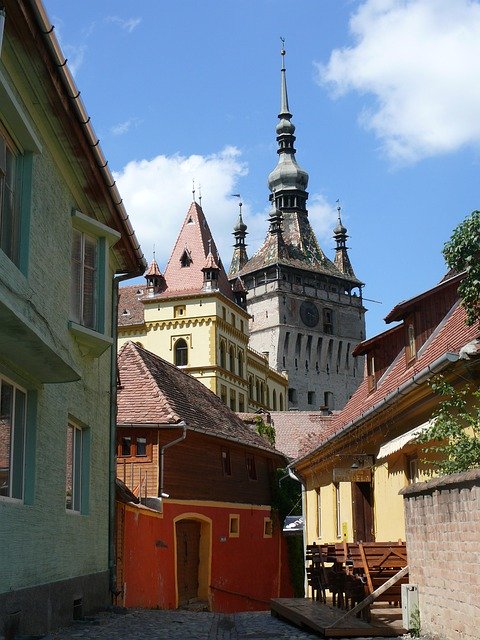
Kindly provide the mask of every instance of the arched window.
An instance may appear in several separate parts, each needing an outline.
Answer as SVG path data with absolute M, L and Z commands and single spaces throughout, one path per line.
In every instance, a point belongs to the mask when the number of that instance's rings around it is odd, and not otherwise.
M 283 411 L 284 409 L 284 402 L 283 395 L 281 392 L 279 396 L 280 406 L 280 411 Z
M 220 341 L 220 366 L 224 368 L 226 368 L 226 354 L 225 345 L 224 341 Z
M 180 338 L 175 343 L 174 351 L 175 365 L 178 366 L 186 366 L 188 363 L 188 345 L 184 339 Z
M 235 354 L 234 347 L 230 345 L 229 352 L 229 370 L 233 373 L 235 373 Z
M 276 411 L 277 409 L 277 400 L 276 391 L 274 388 L 273 393 L 273 410 Z
M 238 353 L 238 375 L 243 378 L 244 373 L 243 368 L 243 354 L 241 350 L 239 350 Z
M 248 380 L 249 390 L 249 399 L 253 400 L 253 377 L 251 376 L 250 375 Z

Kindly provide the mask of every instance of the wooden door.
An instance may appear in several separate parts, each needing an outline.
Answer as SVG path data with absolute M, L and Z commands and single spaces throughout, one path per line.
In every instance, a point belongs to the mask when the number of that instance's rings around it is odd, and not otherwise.
M 354 542 L 374 542 L 373 521 L 373 494 L 371 482 L 357 482 L 352 484 L 353 527 L 353 534 Z
M 201 525 L 200 522 L 192 520 L 182 520 L 176 523 L 177 557 L 177 577 L 179 606 L 186 604 L 191 600 L 198 597 L 199 575 L 199 564 L 200 556 L 199 549 Z

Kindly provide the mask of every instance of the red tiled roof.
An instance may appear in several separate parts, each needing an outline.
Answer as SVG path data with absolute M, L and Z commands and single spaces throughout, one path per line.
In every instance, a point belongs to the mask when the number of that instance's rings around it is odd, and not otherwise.
M 334 416 L 331 433 L 318 439 L 315 448 L 311 449 L 309 455 L 320 448 L 330 439 L 345 430 L 350 428 L 368 414 L 372 413 L 381 408 L 385 399 L 392 396 L 414 379 L 416 375 L 425 372 L 430 375 L 428 367 L 438 362 L 441 357 L 451 353 L 455 360 L 464 346 L 478 338 L 479 332 L 478 327 L 474 326 L 470 327 L 465 324 L 466 314 L 461 304 L 457 302 L 432 334 L 420 348 L 416 359 L 412 365 L 407 367 L 404 346 L 377 384 L 376 389 L 369 393 L 368 382 L 365 378 L 342 411 Z M 478 354 L 477 349 L 472 349 L 473 353 Z
M 212 392 L 196 379 L 161 358 L 131 342 L 127 342 L 119 352 L 118 361 L 120 384 L 118 395 L 117 424 L 150 424 L 164 426 L 185 422 L 188 429 L 199 431 L 211 436 L 233 441 L 281 455 L 260 436 L 252 430 Z
M 118 326 L 126 326 L 140 324 L 144 323 L 144 306 L 141 301 L 142 297 L 145 295 L 146 285 L 130 285 L 119 288 L 118 318 Z
M 162 276 L 161 272 L 159 268 L 158 264 L 155 259 L 153 259 L 144 275 L 147 276 Z
M 326 415 L 318 411 L 285 411 L 283 412 L 271 412 L 271 416 L 276 435 L 275 444 L 276 448 L 293 460 L 300 455 L 304 448 L 305 441 L 313 437 L 317 441 L 320 436 L 327 437 L 331 434 L 331 428 L 334 415 Z
M 211 253 L 216 256 L 219 270 L 218 279 L 218 287 L 220 292 L 233 301 L 233 294 L 207 222 L 202 209 L 198 203 L 192 202 L 185 219 L 166 267 L 164 275 L 167 286 L 165 291 L 158 295 L 163 298 L 184 293 L 202 292 L 204 282 L 204 275 L 202 270 L 205 266 L 210 249 L 209 240 L 211 244 Z M 189 265 L 182 267 L 181 259 L 186 250 L 191 261 Z

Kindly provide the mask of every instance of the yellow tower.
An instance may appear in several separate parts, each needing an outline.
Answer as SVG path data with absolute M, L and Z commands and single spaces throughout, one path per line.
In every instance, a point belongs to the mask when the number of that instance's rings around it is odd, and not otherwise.
M 145 275 L 146 285 L 127 286 L 120 289 L 118 324 L 118 345 L 131 340 L 190 373 L 221 398 L 232 410 L 240 412 L 255 412 L 262 409 L 285 410 L 288 381 L 286 377 L 268 366 L 268 357 L 249 348 L 249 315 L 246 310 L 246 292 L 240 277 L 229 283 L 201 206 L 195 200 L 190 206 L 163 275 L 154 258 Z

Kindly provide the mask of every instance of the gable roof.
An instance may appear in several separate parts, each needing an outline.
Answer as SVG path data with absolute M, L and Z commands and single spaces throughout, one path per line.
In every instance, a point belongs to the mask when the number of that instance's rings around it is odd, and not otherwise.
M 201 206 L 194 201 L 190 206 L 165 269 L 164 276 L 166 283 L 166 290 L 157 295 L 162 298 L 188 293 L 199 293 L 203 291 L 204 279 L 203 269 L 205 268 L 209 254 L 216 257 L 216 265 L 219 269 L 218 278 L 218 289 L 223 295 L 232 300 L 234 299 L 233 293 L 210 230 Z M 189 266 L 182 266 L 182 259 L 186 256 L 183 262 L 187 262 Z
M 328 443 L 346 433 L 385 407 L 410 389 L 428 379 L 436 373 L 455 362 L 462 357 L 467 357 L 464 347 L 470 343 L 477 344 L 479 333 L 478 327 L 465 325 L 466 313 L 458 300 L 419 350 L 415 361 L 411 366 L 407 365 L 404 345 L 371 392 L 368 387 L 368 380 L 364 379 L 343 410 L 334 416 L 330 435 L 319 438 L 311 450 L 295 462 L 311 457 Z M 471 348 L 469 355 L 474 357 L 479 354 L 478 349 Z
M 188 429 L 204 433 L 208 435 L 263 450 L 272 454 L 281 455 L 260 436 L 252 430 L 212 392 L 196 379 L 161 358 L 131 342 L 127 342 L 119 352 L 118 361 L 120 384 L 118 392 L 118 402 L 117 425 L 181 426 L 185 423 Z

